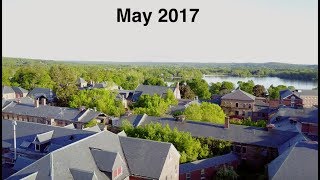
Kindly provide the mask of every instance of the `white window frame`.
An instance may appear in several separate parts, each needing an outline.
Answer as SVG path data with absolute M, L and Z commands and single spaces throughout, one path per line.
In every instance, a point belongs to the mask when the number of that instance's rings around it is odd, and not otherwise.
M 40 151 L 41 147 L 40 144 L 35 144 L 35 151 Z M 38 145 L 39 148 L 37 148 Z
M 189 180 L 191 179 L 191 173 L 186 173 L 186 179 Z

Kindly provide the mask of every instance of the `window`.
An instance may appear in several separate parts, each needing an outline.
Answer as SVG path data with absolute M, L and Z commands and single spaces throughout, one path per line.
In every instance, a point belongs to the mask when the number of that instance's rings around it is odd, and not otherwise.
M 246 153 L 246 147 L 244 145 L 242 148 L 242 153 Z
M 236 103 L 236 107 L 238 107 L 238 103 Z
M 191 179 L 191 174 L 189 173 L 186 174 L 186 179 L 189 180 Z
M 119 167 L 113 171 L 113 177 L 116 178 L 121 175 L 122 175 L 122 166 Z
M 245 108 L 246 104 L 243 104 L 243 108 Z
M 242 116 L 245 116 L 245 111 L 242 111 Z
M 251 104 L 249 104 L 249 108 L 251 108 Z
M 235 152 L 240 153 L 241 149 L 241 146 L 240 145 L 236 145 L 235 150 Z
M 40 144 L 35 144 L 35 151 L 40 151 Z
M 201 180 L 205 180 L 205 169 L 201 169 Z

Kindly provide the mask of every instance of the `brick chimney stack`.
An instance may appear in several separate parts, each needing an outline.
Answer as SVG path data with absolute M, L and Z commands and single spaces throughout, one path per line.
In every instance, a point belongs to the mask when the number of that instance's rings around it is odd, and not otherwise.
M 39 99 L 36 98 L 34 101 L 34 105 L 37 109 L 39 106 Z
M 230 124 L 230 119 L 227 115 L 227 117 L 225 117 L 225 122 L 224 126 L 225 128 L 229 128 Z
M 46 98 L 42 98 L 41 100 L 42 102 L 41 103 L 42 105 L 46 105 Z

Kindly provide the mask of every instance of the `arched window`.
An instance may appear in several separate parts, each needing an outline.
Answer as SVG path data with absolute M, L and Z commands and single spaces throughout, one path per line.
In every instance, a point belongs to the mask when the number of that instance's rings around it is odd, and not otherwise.
M 236 107 L 238 107 L 238 103 L 236 103 Z

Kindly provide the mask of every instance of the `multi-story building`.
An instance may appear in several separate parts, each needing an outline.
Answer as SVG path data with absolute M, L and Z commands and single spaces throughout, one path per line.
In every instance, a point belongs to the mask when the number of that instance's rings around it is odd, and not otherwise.
M 283 105 L 289 107 L 297 108 L 301 107 L 305 108 L 309 108 L 313 106 L 318 105 L 318 90 L 294 90 L 292 91 L 288 89 L 280 91 L 280 105 Z
M 257 97 L 256 97 L 250 94 L 239 89 L 237 89 L 232 92 L 221 97 L 221 107 L 224 111 L 227 116 L 239 118 L 247 118 L 249 117 L 254 120 L 262 119 L 267 120 L 268 118 L 268 112 L 269 106 L 265 98 Z
M 166 180 L 179 180 L 179 165 L 180 155 L 176 149 L 171 143 L 167 143 L 141 139 L 126 137 L 125 134 L 119 135 L 106 131 L 100 132 L 64 147 L 56 150 L 46 155 L 40 159 L 10 176 L 8 180 L 33 178 L 34 179 L 57 179 L 55 180 L 65 179 L 116 180 L 114 179 L 139 180 L 153 179 Z
M 40 104 L 38 99 L 34 99 L 34 104 L 25 104 L 18 101 L 12 101 L 5 104 L 2 108 L 2 118 L 5 119 L 16 120 L 20 121 L 33 122 L 57 126 L 61 126 L 62 127 L 67 125 L 72 124 L 78 129 L 83 129 L 85 124 L 89 122 L 94 119 L 95 119 L 101 123 L 108 123 L 107 120 L 108 120 L 106 115 L 100 112 L 96 111 L 92 109 L 78 108 L 80 109 L 64 107 L 48 106 L 43 102 L 45 104 Z

